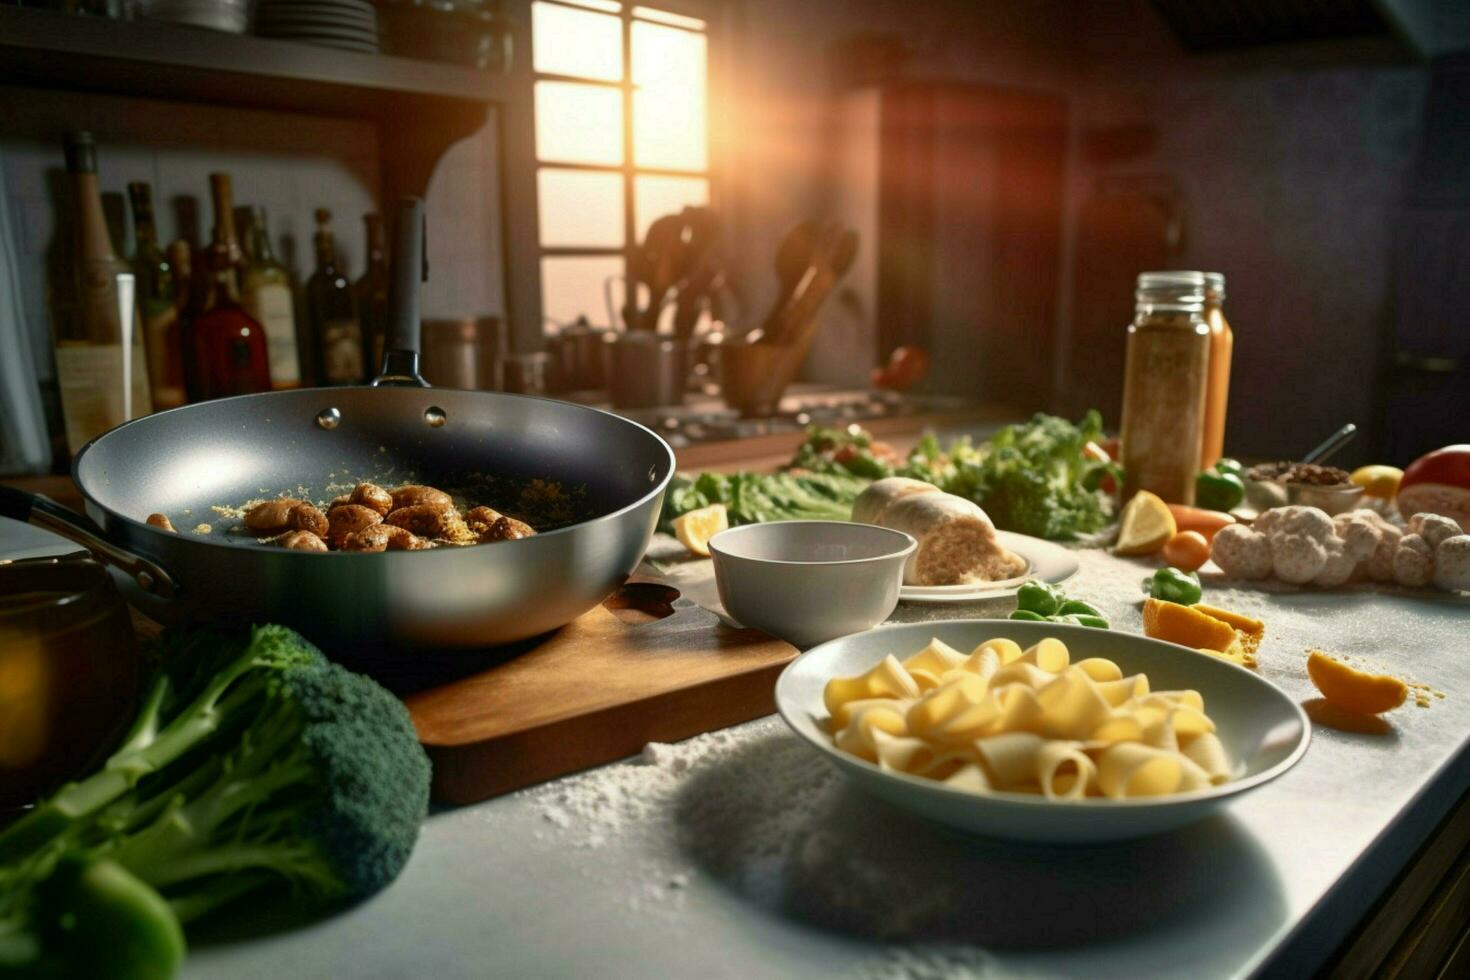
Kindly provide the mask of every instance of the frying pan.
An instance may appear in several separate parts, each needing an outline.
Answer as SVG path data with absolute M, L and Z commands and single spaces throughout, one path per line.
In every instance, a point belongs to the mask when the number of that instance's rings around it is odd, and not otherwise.
M 381 376 L 369 386 L 300 390 L 241 396 L 186 406 L 125 423 L 90 442 L 76 455 L 72 475 L 85 500 L 85 519 L 43 497 L 0 486 L 0 514 L 49 528 L 78 542 L 115 568 L 128 599 L 162 623 L 284 623 L 336 654 L 361 649 L 476 648 L 532 637 L 567 623 L 611 595 L 637 565 L 650 539 L 675 462 L 670 446 L 646 427 L 599 410 L 530 396 L 430 388 L 418 377 L 418 293 L 423 261 L 422 202 L 404 199 L 395 240 L 393 307 Z M 467 487 L 499 487 L 514 509 L 515 489 L 532 487 L 576 521 L 524 539 L 480 545 L 382 553 L 296 552 L 228 533 L 235 521 L 212 510 L 282 493 L 322 501 L 359 479 L 430 484 L 492 506 L 507 507 L 506 498 L 477 499 Z M 151 512 L 168 514 L 178 534 L 143 523 Z

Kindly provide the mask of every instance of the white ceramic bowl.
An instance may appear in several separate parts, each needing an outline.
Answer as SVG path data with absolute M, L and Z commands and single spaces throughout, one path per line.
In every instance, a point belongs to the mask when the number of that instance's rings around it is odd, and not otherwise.
M 759 629 L 803 647 L 866 630 L 888 618 L 897 606 L 905 562 L 918 543 L 906 533 L 871 525 L 834 521 L 785 521 L 741 526 L 718 533 L 709 542 L 720 599 L 727 613 L 744 626 Z
M 1307 749 L 1311 727 L 1303 710 L 1279 688 L 1248 670 L 1188 648 L 1127 633 L 1076 626 L 1009 620 L 972 619 L 890 626 L 823 644 L 795 659 L 780 676 L 776 690 L 777 708 L 789 726 L 866 790 L 901 807 L 960 830 L 995 837 L 1039 842 L 1076 844 L 1144 837 L 1198 821 L 1224 806 L 1229 799 L 1278 778 L 1299 760 Z M 1008 637 L 1026 648 L 1048 635 L 1064 641 L 1074 662 L 1091 656 L 1115 660 L 1126 674 L 1146 672 L 1154 690 L 1198 689 L 1229 755 L 1242 770 L 1238 778 L 1210 789 L 1165 797 L 1054 802 L 1033 794 L 998 792 L 978 796 L 920 777 L 887 771 L 836 748 L 824 727 L 828 715 L 821 695 L 829 679 L 863 674 L 890 652 L 901 659 L 923 648 L 933 636 L 966 653 L 989 638 Z

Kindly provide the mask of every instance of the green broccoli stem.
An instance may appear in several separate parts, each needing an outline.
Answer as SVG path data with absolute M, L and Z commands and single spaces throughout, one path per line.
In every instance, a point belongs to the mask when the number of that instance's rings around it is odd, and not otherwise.
M 228 756 L 210 785 L 172 794 L 174 802 L 149 825 L 117 842 L 108 856 L 157 888 L 167 888 L 209 876 L 251 868 L 268 869 L 289 880 L 331 880 L 315 846 L 292 842 L 304 800 L 312 797 L 317 770 L 305 748 L 298 744 L 303 720 L 293 704 L 283 701 L 241 734 L 239 748 Z
M 259 822 L 273 828 L 276 822 L 267 819 L 272 796 L 295 786 L 308 787 L 315 771 L 303 753 L 293 753 L 292 758 L 257 775 L 238 775 L 227 767 L 221 778 L 198 798 L 179 802 L 143 830 L 120 841 L 109 856 L 156 886 L 174 884 L 201 873 L 212 873 L 220 868 L 196 871 L 190 869 L 191 858 L 209 849 L 211 842 L 224 837 L 222 850 L 233 851 L 244 849 L 255 839 L 253 813 L 248 815 L 235 835 L 224 835 L 218 831 L 236 813 L 265 803 L 267 809 Z
M 260 870 L 250 870 L 233 874 L 216 876 L 191 888 L 187 894 L 179 897 L 166 897 L 178 920 L 186 926 L 245 895 L 279 881 L 281 876 L 273 872 Z
M 160 716 L 167 692 L 167 682 L 161 677 L 154 682 L 144 700 L 144 709 L 124 740 L 123 747 L 111 755 L 100 770 L 84 780 L 69 784 L 0 833 L 0 865 L 17 861 L 74 827 L 76 823 L 114 802 L 136 786 L 143 777 L 154 773 L 209 738 L 232 712 L 265 691 L 265 679 L 253 676 L 231 690 L 236 681 L 253 666 L 254 657 L 248 650 L 217 672 L 196 698 L 164 725 Z

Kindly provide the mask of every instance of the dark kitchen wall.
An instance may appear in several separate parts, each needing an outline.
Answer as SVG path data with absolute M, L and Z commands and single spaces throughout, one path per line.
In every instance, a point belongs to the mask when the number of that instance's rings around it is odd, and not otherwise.
M 827 209 L 842 210 L 844 189 L 834 186 L 839 172 L 845 180 L 876 178 L 876 171 L 838 165 L 842 93 L 852 93 L 854 85 L 835 76 L 834 60 L 856 72 L 857 48 L 876 61 L 875 52 L 891 40 L 904 50 L 902 77 L 1001 85 L 1057 94 L 1070 92 L 1075 74 L 1075 38 L 1067 26 L 1077 5 L 1063 0 L 1036 0 L 1022 4 L 997 0 L 928 0 L 919 3 L 885 0 L 745 0 L 736 7 L 734 43 L 728 60 L 732 93 L 728 112 L 716 120 L 717 150 L 728 162 L 723 200 L 735 202 L 732 254 L 748 317 L 763 318 L 778 288 L 771 261 L 782 234 L 797 219 Z M 832 296 L 823 312 L 823 331 L 839 331 L 875 314 L 856 288 Z M 808 375 L 823 377 L 822 365 L 808 364 Z M 871 250 L 873 243 L 866 239 L 859 247 Z
M 1084 72 L 1074 92 L 1074 119 L 1082 148 L 1100 140 L 1104 153 L 1079 152 L 1073 172 L 1073 218 L 1101 181 L 1126 174 L 1162 177 L 1177 186 L 1185 210 L 1178 265 L 1226 273 L 1226 312 L 1236 334 L 1227 441 L 1229 452 L 1296 458 L 1344 422 L 1355 421 L 1366 433 L 1341 459 L 1370 460 L 1381 450 L 1382 385 L 1395 304 L 1394 259 L 1405 196 L 1415 175 L 1424 132 L 1430 73 L 1394 39 L 1264 46 L 1210 55 L 1186 55 L 1147 2 L 1078 5 Z M 1059 391 L 1074 381 L 1085 390 L 1090 363 L 1058 364 Z M 1131 301 L 1131 282 L 1115 283 L 1119 344 Z M 1072 310 L 1064 320 L 1063 352 L 1072 349 L 1066 333 L 1087 328 L 1087 311 Z M 1106 152 L 1108 133 L 1127 137 Z

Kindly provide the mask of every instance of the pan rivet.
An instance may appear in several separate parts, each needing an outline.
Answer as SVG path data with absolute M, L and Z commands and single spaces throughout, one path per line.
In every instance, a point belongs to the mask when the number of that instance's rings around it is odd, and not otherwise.
M 426 423 L 431 427 L 437 428 L 443 426 L 447 420 L 447 415 L 443 409 L 437 406 L 430 406 L 424 412 L 423 416 Z
M 339 424 L 341 420 L 341 413 L 336 407 L 329 407 L 321 411 L 316 417 L 316 424 L 321 428 L 325 430 L 331 430 L 336 428 Z
M 151 574 L 145 571 L 140 571 L 135 575 L 135 580 L 139 587 L 145 591 L 151 591 L 154 584 L 154 580 Z

